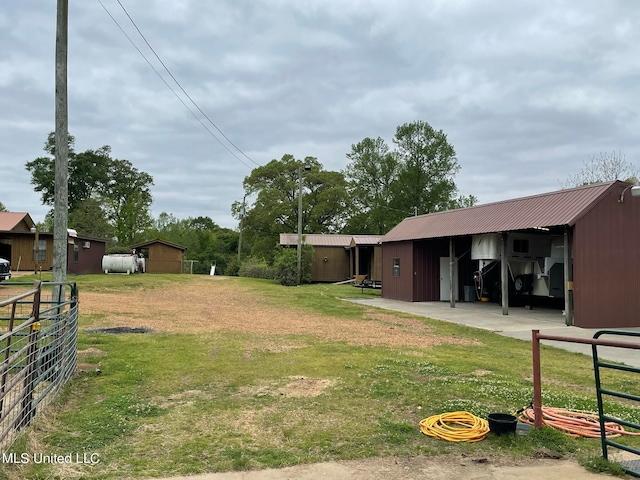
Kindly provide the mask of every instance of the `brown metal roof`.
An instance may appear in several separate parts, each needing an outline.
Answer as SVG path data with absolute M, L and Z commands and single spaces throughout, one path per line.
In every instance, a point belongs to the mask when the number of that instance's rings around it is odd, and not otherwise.
M 27 232 L 32 227 L 36 225 L 31 218 L 28 213 L 22 212 L 0 212 L 0 232 L 10 232 L 15 231 L 16 227 L 23 221 L 25 222 L 25 227 Z M 23 231 L 24 229 L 21 229 L 17 231 Z
M 163 244 L 181 250 L 186 251 L 188 248 L 184 246 L 163 240 L 159 239 L 156 239 L 144 242 L 129 246 L 132 249 L 141 248 L 145 248 L 150 246 L 154 244 Z
M 381 235 L 353 235 L 351 245 L 358 245 L 356 246 L 365 245 L 375 245 L 379 244 L 382 237 Z
M 353 237 L 352 235 L 332 234 L 303 234 L 302 239 L 304 244 L 311 245 L 315 247 L 318 246 L 343 247 L 349 247 Z M 280 246 L 297 246 L 298 242 L 298 234 L 288 234 L 284 233 L 280 235 Z
M 623 188 L 629 185 L 619 181 L 615 181 L 556 191 L 544 194 L 514 199 L 466 208 L 406 218 L 382 238 L 381 242 L 388 242 L 434 238 L 519 230 L 557 226 L 572 225 L 597 203 L 600 198 L 613 188 Z

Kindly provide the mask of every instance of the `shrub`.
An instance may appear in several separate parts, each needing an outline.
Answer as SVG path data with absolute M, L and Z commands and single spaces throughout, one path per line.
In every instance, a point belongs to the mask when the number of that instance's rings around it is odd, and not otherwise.
M 282 285 L 289 286 L 293 286 L 298 284 L 297 258 L 297 249 L 290 248 L 286 248 L 281 250 L 280 254 L 276 258 L 274 264 L 276 272 L 276 277 Z M 309 245 L 302 245 L 301 268 L 302 283 L 311 283 L 311 270 L 313 255 L 313 247 Z
M 274 265 L 276 272 L 276 277 L 283 286 L 294 286 L 298 284 L 297 261 L 297 251 L 290 248 L 284 248 L 275 260 Z
M 242 264 L 239 269 L 239 275 L 245 277 L 268 279 L 272 280 L 276 278 L 275 269 L 267 264 L 265 260 L 260 260 L 253 257 L 248 257 Z
M 237 258 L 233 258 L 227 263 L 227 267 L 225 270 L 224 274 L 228 276 L 238 276 L 239 274 L 240 269 L 241 265 Z

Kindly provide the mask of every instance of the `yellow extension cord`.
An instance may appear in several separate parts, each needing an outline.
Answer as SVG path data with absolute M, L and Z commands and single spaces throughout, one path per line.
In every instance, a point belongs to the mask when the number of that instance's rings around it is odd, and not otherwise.
M 475 416 L 468 412 L 458 411 L 435 415 L 424 419 L 419 423 L 421 431 L 427 436 L 452 442 L 477 442 L 482 440 L 488 435 L 489 431 L 488 422 L 484 419 Z

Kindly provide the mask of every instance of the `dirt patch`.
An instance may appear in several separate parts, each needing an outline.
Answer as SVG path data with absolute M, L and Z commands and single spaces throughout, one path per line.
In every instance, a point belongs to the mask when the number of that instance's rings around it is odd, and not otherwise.
M 91 348 L 77 351 L 78 357 L 77 368 L 77 372 L 87 372 L 92 371 L 99 372 L 100 363 L 89 363 L 85 361 L 87 358 L 94 357 L 101 357 L 106 355 L 106 352 L 96 348 Z
M 300 377 L 294 379 L 286 385 L 278 390 L 280 394 L 286 397 L 302 398 L 303 397 L 318 397 L 324 390 L 333 385 L 335 381 L 328 379 L 320 379 Z
M 288 382 L 284 385 L 277 382 L 240 388 L 237 394 L 244 395 L 263 396 L 267 395 L 272 396 L 279 396 L 293 398 L 318 397 L 328 388 L 336 384 L 336 380 L 302 377 L 287 377 Z
M 107 353 L 99 349 L 91 347 L 91 348 L 86 349 L 82 350 L 78 350 L 77 354 L 80 356 L 85 357 L 98 357 L 105 356 L 106 354 Z
M 135 333 L 133 334 L 150 333 L 154 331 L 150 329 L 142 327 L 110 327 L 108 328 L 101 328 L 87 329 L 86 332 L 89 333 L 119 334 L 122 334 Z
M 159 332 L 201 333 L 219 330 L 264 334 L 309 334 L 331 341 L 342 341 L 358 345 L 383 345 L 425 348 L 443 344 L 478 345 L 474 340 L 434 335 L 431 327 L 420 321 L 370 309 L 365 316 L 365 321 L 315 315 L 290 309 L 280 309 L 234 282 L 225 278 L 201 276 L 183 285 L 174 285 L 148 290 L 134 290 L 126 293 L 82 292 L 80 310 L 82 314 L 106 315 L 95 328 L 120 328 L 127 325 L 137 328 L 144 328 Z M 274 344 L 270 346 L 273 351 L 305 347 L 296 344 L 278 345 Z M 251 350 L 244 354 L 250 359 Z

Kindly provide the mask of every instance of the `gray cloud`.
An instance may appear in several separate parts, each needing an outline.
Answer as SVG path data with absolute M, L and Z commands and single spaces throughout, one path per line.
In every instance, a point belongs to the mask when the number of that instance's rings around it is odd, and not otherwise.
M 456 179 L 462 195 L 475 194 L 482 203 L 557 189 L 565 178 L 581 169 L 587 159 L 602 152 L 620 151 L 637 166 L 640 86 L 640 31 L 631 19 L 639 17 L 640 4 L 620 1 L 548 2 L 426 2 L 358 0 L 347 2 L 328 0 L 213 1 L 121 0 L 152 46 L 192 98 L 215 124 L 258 165 L 291 152 L 297 157 L 314 156 L 328 169 L 344 170 L 351 145 L 367 137 L 383 136 L 390 145 L 397 125 L 420 119 L 445 132 L 456 150 L 462 168 Z M 163 83 L 95 0 L 70 4 L 69 57 L 69 125 L 79 151 L 111 144 L 113 157 L 128 159 L 155 178 L 153 213 L 168 212 L 179 218 L 209 216 L 221 226 L 236 227 L 229 210 L 232 202 L 242 198 L 242 181 L 256 165 L 236 151 L 237 158 L 215 140 Z M 41 146 L 54 125 L 54 72 L 55 2 L 25 0 L 6 4 L 0 14 L 0 162 L 4 186 L 0 199 L 11 211 L 27 211 L 40 221 L 47 210 L 34 192 L 23 164 L 43 154 Z M 177 94 L 203 122 L 208 123 L 172 81 L 114 0 L 101 1 Z

